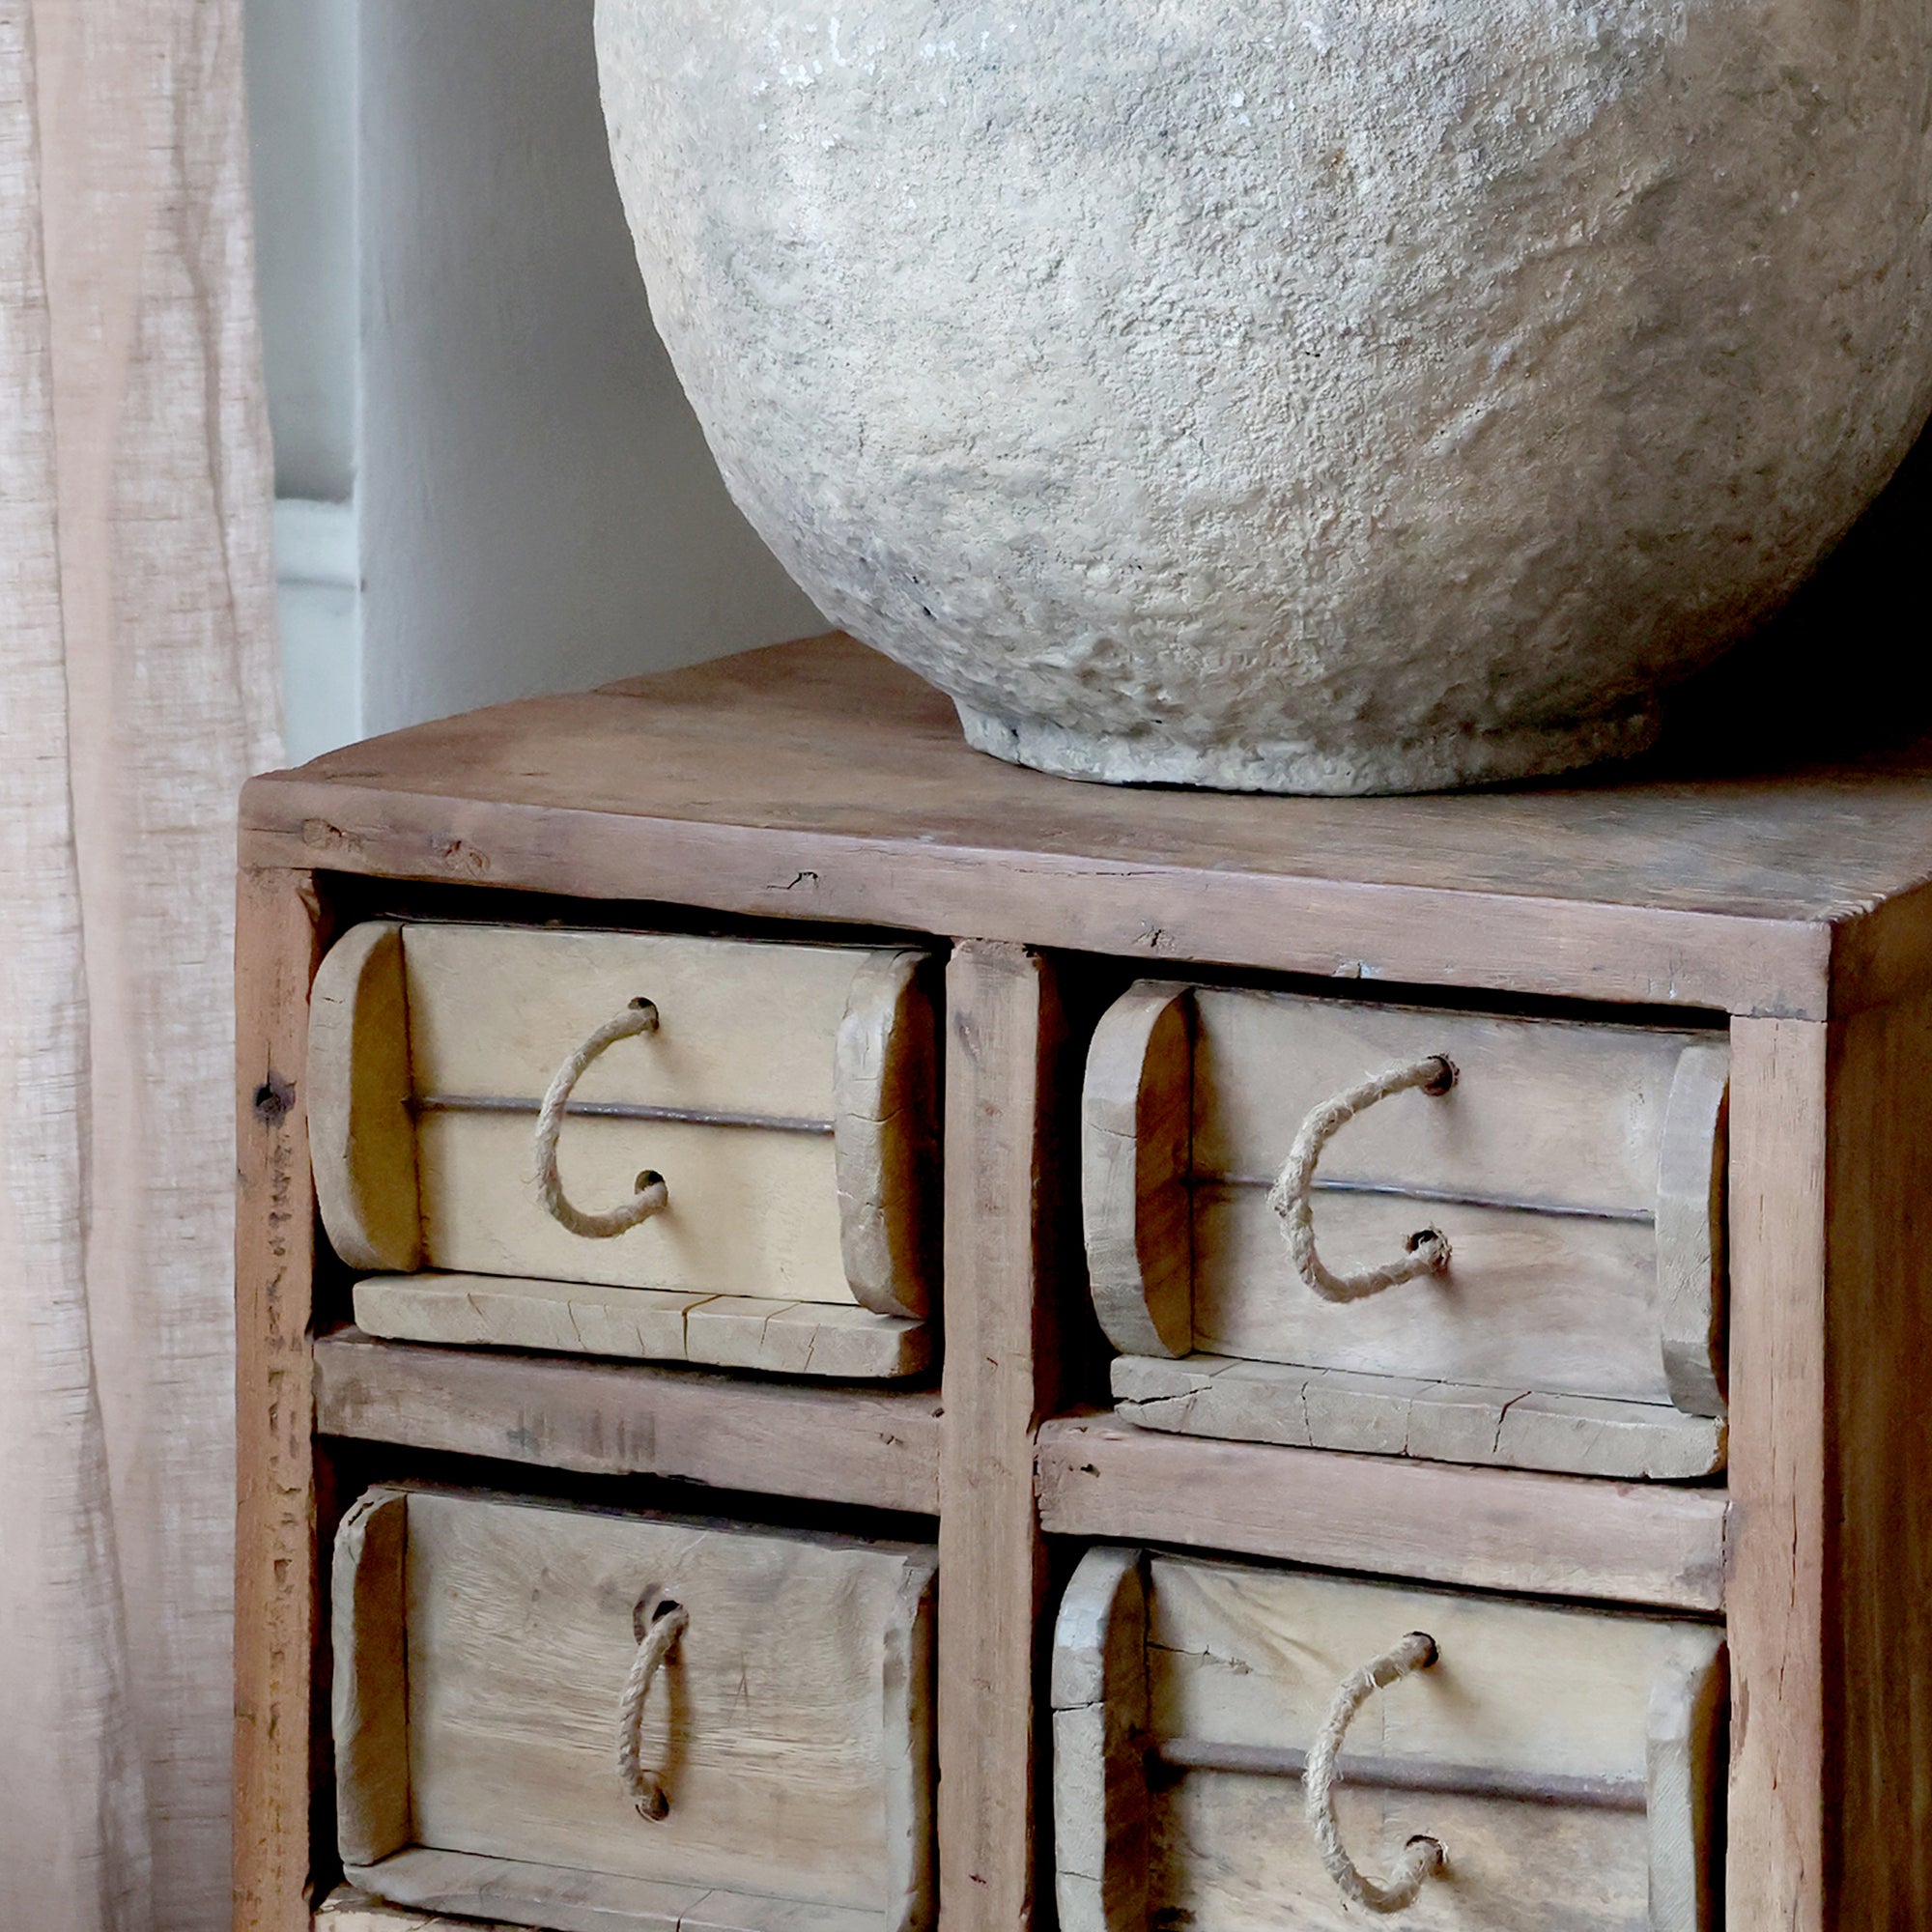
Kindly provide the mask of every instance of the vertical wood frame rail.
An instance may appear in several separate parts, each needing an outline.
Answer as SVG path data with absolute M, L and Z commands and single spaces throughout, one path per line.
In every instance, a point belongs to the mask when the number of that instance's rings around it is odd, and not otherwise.
M 1039 955 L 1015 946 L 962 940 L 947 970 L 945 1335 L 941 1470 L 938 1715 L 940 1901 L 943 1932 L 1021 1932 L 1033 1922 L 1035 1898 L 1053 1884 L 1039 1816 L 1042 1771 L 1034 1681 L 1041 1666 L 1046 1559 L 1035 1503 L 1034 1433 L 1056 1399 L 1058 1350 L 1051 1335 L 1059 1194 L 1050 1097 L 1071 1073 L 1053 970 Z
M 302 1087 L 310 981 L 328 935 L 311 872 L 243 868 L 239 883 L 236 949 L 238 1166 L 237 1250 L 237 1496 L 233 1884 L 235 1923 L 248 1932 L 309 1932 L 313 1794 L 329 1788 L 313 1697 L 320 1608 L 311 1321 L 315 1217 Z

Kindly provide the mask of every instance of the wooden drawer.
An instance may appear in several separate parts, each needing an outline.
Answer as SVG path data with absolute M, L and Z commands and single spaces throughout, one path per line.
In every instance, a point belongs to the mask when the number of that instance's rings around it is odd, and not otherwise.
M 313 991 L 308 1071 L 318 1203 L 332 1245 L 353 1267 L 386 1271 L 357 1283 L 354 1307 L 364 1330 L 394 1339 L 547 1349 L 839 1376 L 909 1375 L 931 1360 L 927 1314 L 937 1248 L 938 1050 L 932 991 L 938 963 L 918 951 L 755 943 L 652 934 L 373 922 L 352 928 L 324 958 Z M 545 1200 L 542 1102 L 606 1026 L 641 1028 L 598 1047 L 569 1092 L 553 1146 L 556 1191 Z
M 931 1887 L 930 1647 L 935 1556 L 925 1549 L 417 1490 L 375 1489 L 356 1500 L 336 1536 L 333 1588 L 333 1709 L 340 1852 L 350 1883 L 394 1903 L 576 1932 L 734 1928 L 741 1932 L 895 1932 L 929 1922 Z M 635 1741 L 639 1782 L 619 1774 L 621 1701 L 643 1642 L 673 1638 L 642 1690 Z
M 1432 1932 L 1701 1932 L 1716 1928 L 1726 1677 L 1721 1634 L 1712 1627 L 1623 1613 L 1557 1608 L 1103 1548 L 1082 1559 L 1057 1619 L 1052 1682 L 1057 1885 L 1063 1932 L 1257 1932 L 1273 1925 L 1340 1932 L 1374 1917 L 1349 1902 L 1331 1858 L 1383 1885 L 1398 1875 L 1411 1837 L 1433 1838 L 1444 1856 L 1395 1921 Z M 1334 1849 L 1326 1860 L 1306 1808 L 1309 1761 L 1345 1681 L 1414 1634 L 1434 1639 L 1435 1660 L 1398 1675 L 1422 1646 L 1383 1669 L 1387 1688 L 1367 1691 L 1332 1760 Z
M 1723 1188 L 1728 1050 L 1723 1035 L 1413 1009 L 1264 992 L 1138 982 L 1103 1016 L 1084 1079 L 1084 1219 L 1095 1312 L 1118 1350 L 1113 1388 L 1122 1414 L 1145 1426 L 1211 1435 L 1624 1477 L 1698 1478 L 1722 1466 Z M 1407 1279 L 1350 1281 L 1379 1267 Z M 1299 1203 L 1301 1251 L 1289 1239 Z

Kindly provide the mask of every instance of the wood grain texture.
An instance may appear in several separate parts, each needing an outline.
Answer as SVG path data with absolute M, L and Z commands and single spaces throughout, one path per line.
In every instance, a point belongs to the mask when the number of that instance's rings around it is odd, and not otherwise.
M 1145 1932 L 1148 1924 L 1147 1614 L 1142 1556 L 1138 1550 L 1105 1547 L 1087 1551 L 1063 1596 L 1055 1626 L 1051 1672 L 1055 1882 L 1060 1932 Z
M 1647 1748 L 1650 1932 L 1692 1932 L 1720 1923 L 1729 1674 L 1726 1648 L 1715 1640 L 1707 1647 L 1690 1651 L 1658 1676 L 1651 1690 Z
M 1050 1334 L 1059 1201 L 1049 1097 L 1070 1072 L 1056 989 L 1047 962 L 1018 948 L 965 940 L 956 947 L 948 969 L 946 1308 L 940 1547 L 943 1588 L 939 1613 L 940 1890 L 947 1932 L 1023 1932 L 1034 1920 L 1038 1767 L 1033 1686 L 1039 1657 L 1046 1557 L 1034 1508 L 1034 1428 L 1055 1400 L 1058 1366 Z
M 324 1216 L 338 1253 L 354 1265 L 404 1271 L 418 1267 L 850 1306 L 862 1289 L 872 1306 L 902 1315 L 925 1302 L 936 1171 L 937 1072 L 919 952 L 747 942 L 660 934 L 375 921 L 347 934 L 324 964 L 315 1054 L 324 1105 L 316 1158 Z M 535 1187 L 535 1104 L 577 1043 L 637 997 L 657 1005 L 658 1031 L 612 1046 L 579 1078 L 572 1104 L 646 1106 L 688 1117 L 639 1119 L 588 1112 L 567 1117 L 557 1154 L 570 1197 L 592 1208 L 630 1199 L 643 1169 L 661 1172 L 670 1191 L 666 1209 L 611 1240 L 585 1239 L 546 1213 Z
M 1630 1480 L 1686 1481 L 1707 1477 L 1722 1466 L 1726 1427 L 1718 1419 L 1685 1414 L 1669 1405 L 1618 1402 L 1539 1392 L 1519 1386 L 1494 1387 L 1261 1363 L 1199 1353 L 1180 1361 L 1121 1355 L 1111 1366 L 1112 1387 L 1121 1416 L 1139 1427 L 1183 1435 L 1492 1466 L 1555 1471 Z
M 1436 1665 L 1383 1692 L 1351 1732 L 1338 1791 L 1345 1837 L 1358 1861 L 1385 1868 L 1408 1833 L 1427 1831 L 1448 1846 L 1448 1875 L 1429 1884 L 1402 1919 L 1439 1932 L 1520 1928 L 1520 1932 L 1716 1932 L 1718 1919 L 1652 1888 L 1660 1838 L 1681 1866 L 1694 1854 L 1676 1840 L 1693 1823 L 1680 1790 L 1652 1778 L 1660 1689 L 1710 1678 L 1722 1634 L 1710 1625 L 1554 1607 L 1153 1554 L 1147 1562 L 1146 1723 L 1160 1776 L 1151 1780 L 1153 1844 L 1147 1923 L 1187 1923 L 1208 1931 L 1270 1921 L 1337 1932 L 1358 1922 L 1321 1867 L 1293 1782 L 1339 1682 L 1409 1630 L 1428 1631 L 1440 1648 Z M 1710 1760 L 1722 1713 L 1708 1699 L 1683 1713 L 1687 1746 Z
M 1725 1496 L 1721 1492 L 1662 1488 L 1506 1469 L 1481 1469 L 1159 1435 L 1103 1419 L 1050 1421 L 1038 1431 L 1038 1492 L 1041 1522 L 1053 1534 L 1228 1550 L 1329 1568 L 1399 1574 L 1431 1582 L 1714 1613 L 1724 1601 Z
M 343 935 L 321 961 L 311 992 L 307 1062 L 309 1139 L 319 1208 L 336 1252 L 350 1266 L 408 1271 L 421 1264 L 422 1237 L 411 1069 L 407 984 L 401 925 L 394 922 L 368 922 Z
M 379 1492 L 340 1534 L 338 1575 L 357 1609 L 356 1637 L 385 1625 L 407 1642 L 407 1673 L 393 1667 L 386 1643 L 352 1642 L 337 1660 L 353 1680 L 339 1689 L 336 1708 L 367 1719 L 380 1697 L 406 1696 L 408 1807 L 414 1842 L 428 1849 L 695 1889 L 758 1890 L 792 1904 L 864 1913 L 888 1932 L 927 1920 L 930 1861 L 909 1840 L 931 1837 L 929 1758 L 903 1730 L 932 1722 L 924 1679 L 934 1555 L 915 1547 L 587 1511 L 413 1490 Z M 643 1711 L 642 1756 L 663 1778 L 670 1810 L 654 1824 L 639 1819 L 613 1767 L 616 1700 L 637 1645 L 636 1617 L 663 1598 L 681 1603 L 691 1619 Z M 349 1780 L 373 1771 L 389 1798 L 397 1767 L 352 1748 L 339 1755 L 347 1819 L 370 1812 Z M 361 1532 L 389 1500 L 408 1512 L 401 1565 Z M 387 1861 L 355 1858 L 363 1835 L 344 1839 L 345 1865 L 358 1884 L 388 1897 Z
M 1729 1578 L 1726 1593 L 1732 1674 L 1732 1751 L 1728 1794 L 1727 1909 L 1738 1931 L 1839 1932 L 1828 1907 L 1828 1712 L 1825 1681 L 1828 1538 L 1826 1357 L 1828 1029 L 1811 1023 L 1740 1019 L 1732 1024 L 1730 1235 L 1734 1293 L 1729 1352 L 1731 1415 Z
M 409 1927 L 455 1925 L 457 1932 L 476 1932 L 476 1919 L 507 1920 L 550 1932 L 896 1932 L 876 1913 L 849 1908 L 807 1905 L 737 1889 L 681 1886 L 526 1861 L 413 1847 L 357 1874 L 357 1886 L 381 1884 L 395 1899 L 411 1901 L 417 1910 L 402 1922 Z
M 1882 935 L 1888 900 L 1905 901 L 1932 876 L 1932 788 L 1924 749 L 1858 766 L 1698 780 L 1662 774 L 1463 795 L 1370 800 L 1265 799 L 1071 784 L 972 753 L 946 700 L 849 640 L 836 638 L 749 654 L 592 694 L 531 699 L 421 726 L 252 782 L 243 799 L 244 856 L 254 862 L 702 906 L 738 914 L 853 920 L 1151 959 L 1211 960 L 1304 973 L 1804 1017 L 1850 1010 L 1923 981 L 1928 954 Z
M 435 1271 L 412 1275 L 378 1275 L 356 1282 L 353 1293 L 356 1324 L 369 1335 L 401 1341 L 500 1348 L 741 1368 L 776 1373 L 862 1379 L 896 1379 L 921 1374 L 935 1358 L 934 1338 L 929 1324 L 856 1307 Z
M 1101 1328 L 1115 1347 L 1126 1352 L 1184 1357 L 1194 1347 L 1192 1320 L 1193 1268 L 1190 1182 L 1193 1094 L 1191 988 L 1174 982 L 1141 981 L 1124 993 L 1100 1019 L 1088 1050 L 1082 1093 L 1082 1201 L 1091 1295 Z
M 509 1932 L 501 1919 L 486 1924 L 472 1918 L 460 1919 L 432 1917 L 411 1905 L 385 1905 L 356 1886 L 338 1886 L 315 1910 L 313 1932 Z
M 1297 1277 L 1264 1190 L 1195 1187 L 1194 1343 L 1202 1352 L 1347 1371 L 1468 1381 L 1517 1381 L 1544 1391 L 1653 1403 L 1669 1401 L 1660 1338 L 1657 1242 L 1648 1223 L 1522 1213 L 1513 1209 L 1318 1190 L 1314 1196 L 1316 1227 L 1323 1257 L 1336 1269 L 1382 1262 L 1404 1254 L 1407 1238 L 1423 1227 L 1435 1227 L 1451 1241 L 1452 1261 L 1445 1274 L 1420 1276 L 1355 1302 L 1328 1302 L 1313 1293 Z
M 309 1932 L 311 1794 L 327 1778 L 317 1747 L 324 1731 L 313 1704 L 312 1658 L 321 1636 L 310 1342 L 314 1221 L 303 1094 L 308 990 L 325 933 L 309 874 L 243 871 L 239 881 L 237 945 L 237 1470 L 233 1886 L 236 1924 L 249 1932 Z
M 343 1515 L 334 1543 L 331 1595 L 332 1716 L 338 1849 L 346 1866 L 374 1864 L 414 1842 L 408 1719 L 408 1635 L 405 1617 L 408 1531 L 408 1499 L 392 1492 L 376 1491 L 359 1497 Z
M 1729 1052 L 1723 1044 L 1708 1041 L 1688 1047 L 1677 1062 L 1658 1152 L 1656 1208 L 1658 1321 L 1664 1377 L 1671 1402 L 1688 1414 L 1718 1417 L 1724 1413 L 1725 1235 L 1728 1166 Z
M 343 1886 L 332 1890 L 314 1913 L 312 1932 L 508 1932 L 504 1922 L 460 1921 L 426 1914 L 417 1908 L 394 1906 L 376 1899 L 355 1887 Z
M 1618 1476 L 1704 1477 L 1722 1463 L 1719 1376 L 1723 1296 L 1722 1131 L 1728 1046 L 1693 1033 L 1384 1007 L 1339 999 L 1140 981 L 1105 1014 L 1089 1055 L 1082 1105 L 1085 1215 L 1094 1308 L 1134 1388 L 1116 1387 L 1140 1423 L 1205 1435 Z M 1454 1252 L 1451 1266 L 1348 1304 L 1322 1300 L 1297 1279 L 1265 1191 L 1308 1112 L 1383 1067 L 1439 1052 L 1461 1072 L 1446 1097 L 1387 1101 L 1350 1122 L 1323 1155 L 1314 1205 L 1327 1262 L 1345 1271 L 1400 1255 L 1423 1227 L 1440 1232 Z M 1234 1362 L 1282 1365 L 1278 1373 L 1241 1374 Z
M 652 1474 L 737 1490 L 936 1516 L 939 1505 L 940 1403 L 931 1392 L 890 1393 L 782 1384 L 608 1362 L 492 1354 L 374 1341 L 351 1330 L 321 1338 L 315 1345 L 316 1427 L 326 1435 L 595 1474 Z
M 1524 1018 L 1376 1004 L 1372 1001 L 1206 987 L 1196 990 L 1193 1171 L 1199 1179 L 1244 1176 L 1269 1181 L 1279 1173 L 1301 1123 L 1313 1109 L 1385 1067 L 1440 1054 L 1454 1061 L 1460 1077 L 1445 1095 L 1400 1094 L 1361 1113 L 1324 1150 L 1318 1177 L 1328 1183 L 1581 1212 L 1650 1214 L 1655 1206 L 1658 1151 L 1678 1060 L 1706 1037 L 1675 1030 Z
M 935 984 L 938 965 L 926 952 L 874 952 L 854 976 L 837 1037 L 835 1052 L 835 1159 L 844 1277 L 859 1306 L 884 1316 L 923 1320 L 932 1306 L 940 1263 L 939 1106 L 941 1048 Z
M 1826 1512 L 1822 1645 L 1825 1848 L 1823 1922 L 1828 1926 L 1932 1925 L 1932 1411 L 1924 1382 L 1932 1347 L 1932 1002 L 1924 998 L 1859 1014 L 1833 1032 L 1830 1063 L 1826 1180 L 1828 1290 L 1824 1306 Z

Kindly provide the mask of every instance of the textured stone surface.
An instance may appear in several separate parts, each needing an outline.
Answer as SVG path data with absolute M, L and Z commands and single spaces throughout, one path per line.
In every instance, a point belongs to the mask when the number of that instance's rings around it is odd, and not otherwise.
M 1920 0 L 1031 0 L 1019 6 L 597 0 L 599 48 L 615 160 L 656 318 L 735 497 L 828 616 L 946 689 L 983 750 L 1079 776 L 1325 791 L 1433 786 L 1560 768 L 1644 743 L 1657 689 L 1713 657 L 1782 598 L 1878 490 L 1932 407 L 1932 11 Z

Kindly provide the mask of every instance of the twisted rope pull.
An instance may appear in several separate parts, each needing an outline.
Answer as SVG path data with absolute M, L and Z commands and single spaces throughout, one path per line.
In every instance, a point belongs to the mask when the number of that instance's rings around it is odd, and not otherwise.
M 616 1766 L 621 1784 L 640 1816 L 649 1822 L 663 1821 L 670 1806 L 659 1774 L 639 1764 L 642 1710 L 651 1685 L 673 1647 L 688 1628 L 691 1616 L 683 1605 L 661 1605 L 639 1644 L 619 1699 Z
M 668 1205 L 668 1190 L 662 1176 L 650 1169 L 638 1174 L 634 1200 L 609 1211 L 587 1213 L 574 1206 L 564 1191 L 557 1166 L 558 1141 L 571 1093 L 587 1067 L 611 1045 L 621 1039 L 656 1033 L 660 1015 L 651 1000 L 633 999 L 626 1010 L 597 1028 L 558 1068 L 541 1103 L 534 1140 L 539 1198 L 546 1210 L 570 1233 L 594 1239 L 618 1236 L 661 1211 Z
M 1416 1670 L 1433 1666 L 1439 1653 L 1433 1636 L 1412 1632 L 1386 1653 L 1354 1671 L 1341 1685 L 1310 1750 L 1303 1775 L 1305 1817 L 1315 1836 L 1325 1868 L 1347 1900 L 1379 1914 L 1393 1914 L 1414 1902 L 1427 1879 L 1447 1869 L 1447 1853 L 1439 1841 L 1427 1835 L 1410 1836 L 1390 1878 L 1383 1882 L 1358 1869 L 1342 1844 L 1333 1797 L 1335 1763 L 1350 1722 L 1371 1695 Z
M 1309 1289 L 1329 1301 L 1351 1301 L 1425 1274 L 1445 1272 L 1452 1257 L 1448 1241 L 1435 1228 L 1423 1229 L 1409 1237 L 1407 1253 L 1399 1261 L 1339 1276 L 1330 1271 L 1318 1255 L 1313 1225 L 1312 1190 L 1317 1164 L 1329 1140 L 1350 1121 L 1378 1100 L 1414 1088 L 1436 1097 L 1447 1094 L 1457 1081 L 1458 1069 L 1446 1056 L 1433 1055 L 1416 1062 L 1387 1069 L 1312 1109 L 1297 1131 L 1287 1160 L 1267 1198 L 1283 1224 L 1284 1238 L 1295 1269 Z

